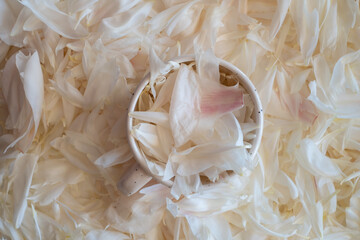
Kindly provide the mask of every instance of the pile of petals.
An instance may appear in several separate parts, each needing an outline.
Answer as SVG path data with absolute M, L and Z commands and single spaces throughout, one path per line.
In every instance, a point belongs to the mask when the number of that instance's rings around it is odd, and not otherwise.
M 220 178 L 227 178 L 228 174 L 234 172 L 241 175 L 243 171 L 251 168 L 253 160 L 248 149 L 252 147 L 250 142 L 255 138 L 254 130 L 258 128 L 253 118 L 254 114 L 254 104 L 250 96 L 241 85 L 235 74 L 226 74 L 220 71 L 220 66 L 218 60 L 210 51 L 203 53 L 199 49 L 200 54 L 196 56 L 197 62 L 183 63 L 179 64 L 171 62 L 165 65 L 168 73 L 149 77 L 155 81 L 149 83 L 142 91 L 137 100 L 138 111 L 133 111 L 128 114 L 137 121 L 136 125 L 132 128 L 131 133 L 137 141 L 149 171 L 164 181 L 172 180 L 173 184 L 171 191 L 172 195 L 177 199 L 182 195 L 187 195 L 201 190 L 203 183 L 214 182 Z
M 359 0 L 193 0 L 161 0 L 157 1 L 137 0 L 0 0 L 0 238 L 5 239 L 283 239 L 357 239 L 360 233 L 360 14 Z M 204 185 L 195 192 L 191 191 L 175 198 L 170 189 L 152 180 L 137 193 L 129 197 L 122 194 L 117 188 L 117 182 L 134 162 L 126 137 L 126 121 L 128 104 L 134 90 L 147 71 L 156 74 L 162 72 L 161 63 L 177 56 L 191 54 L 200 55 L 199 51 L 210 52 L 238 67 L 251 79 L 261 98 L 265 118 L 262 142 L 251 170 L 240 172 L 214 184 Z

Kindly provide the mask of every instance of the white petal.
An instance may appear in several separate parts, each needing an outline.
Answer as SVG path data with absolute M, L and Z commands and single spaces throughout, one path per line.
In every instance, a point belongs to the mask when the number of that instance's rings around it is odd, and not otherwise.
M 203 217 L 214 216 L 237 208 L 240 203 L 242 202 L 246 203 L 247 195 L 241 195 L 241 191 L 243 186 L 238 187 L 227 183 L 218 183 L 212 186 L 204 187 L 201 192 L 195 193 L 191 195 L 185 197 L 178 201 L 172 202 L 169 198 L 167 201 L 168 208 L 174 216 L 178 217 L 190 215 L 194 216 Z M 246 180 L 239 177 L 238 178 L 242 181 Z
M 69 162 L 78 168 L 88 173 L 92 174 L 96 174 L 99 172 L 98 171 L 94 165 L 88 158 L 85 154 L 78 151 L 69 143 L 69 138 L 68 140 L 66 136 L 62 138 L 58 138 L 54 140 L 51 142 L 51 146 L 60 151 Z
M 191 176 L 184 176 L 186 177 L 180 176 L 176 176 L 175 179 L 174 183 L 171 189 L 171 195 L 175 197 L 175 199 L 179 199 L 181 195 L 188 195 L 195 192 L 199 191 L 202 185 L 201 182 L 199 175 L 193 175 Z
M 11 176 L 13 182 L 14 212 L 14 221 L 16 228 L 20 227 L 24 217 L 25 211 L 27 207 L 27 197 L 29 193 L 31 183 L 33 176 L 34 170 L 39 156 L 27 154 L 18 157 L 15 162 L 14 169 Z
M 300 148 L 296 151 L 296 155 L 297 159 L 301 166 L 302 166 L 308 171 L 315 176 L 320 175 L 326 177 L 337 177 L 341 176 L 341 171 L 337 165 L 333 163 L 331 159 L 320 152 L 320 151 L 316 145 L 312 140 L 308 139 L 303 139 L 300 143 Z
M 124 143 L 119 147 L 112 150 L 104 154 L 98 158 L 95 162 L 95 164 L 103 167 L 104 168 L 112 167 L 113 166 L 124 163 L 132 158 L 132 154 L 128 145 L 127 143 L 128 142 Z
M 278 0 L 277 3 L 278 3 L 276 11 L 271 23 L 269 36 L 269 40 L 272 41 L 275 37 L 280 29 L 285 18 L 287 14 L 289 6 L 290 6 L 291 0 Z
M 335 46 L 337 39 L 338 32 L 337 15 L 337 2 L 328 1 L 327 4 L 330 5 L 327 10 L 325 19 L 322 25 L 319 38 L 321 51 L 322 52 L 327 48 L 331 48 Z
M 277 176 L 276 179 L 276 183 L 277 183 L 283 186 L 288 188 L 286 192 L 288 194 L 289 194 L 292 199 L 296 199 L 298 196 L 298 191 L 296 186 L 293 181 L 289 178 L 290 177 L 283 172 L 284 171 L 279 171 Z
M 186 66 L 181 64 L 177 77 L 171 99 L 169 115 L 170 119 L 170 124 L 175 142 L 175 146 L 181 146 L 189 140 L 191 135 L 193 131 L 197 125 L 198 117 L 197 113 L 198 105 L 198 85 L 195 73 Z
M 88 34 L 87 30 L 81 25 L 76 26 L 78 21 L 74 17 L 67 14 L 59 10 L 53 2 L 46 1 L 40 0 L 25 0 L 20 3 L 29 8 L 39 19 L 56 32 L 65 37 L 73 39 L 78 39 L 84 37 Z
M 43 77 L 39 59 L 38 53 L 36 52 L 30 56 L 25 56 L 24 54 L 20 53 L 16 55 L 16 64 L 18 68 L 20 76 L 21 76 L 24 87 L 25 94 L 28 101 L 31 107 L 33 113 L 35 126 L 35 130 L 36 132 L 41 118 L 43 99 L 44 94 Z
M 198 145 L 194 147 L 188 149 L 182 152 L 176 152 L 172 154 L 169 158 L 170 161 L 178 163 L 179 165 L 176 171 L 178 175 L 183 176 L 188 176 L 200 173 L 205 170 L 213 166 L 217 167 L 221 171 L 229 170 L 233 170 L 238 172 L 244 167 L 246 167 L 249 160 L 249 156 L 245 148 L 227 144 L 212 143 L 214 144 L 208 144 Z
M 310 12 L 307 1 L 293 0 L 290 6 L 290 11 L 294 21 L 301 49 L 302 54 L 305 60 L 305 63 L 308 63 L 317 45 L 319 34 L 319 13 L 317 9 L 314 9 Z
M 18 39 L 11 36 L 11 32 L 14 25 L 19 14 L 21 9 L 21 5 L 14 8 L 13 7 L 19 4 L 18 2 L 10 4 L 6 1 L 2 0 L 4 1 L 0 1 L 0 39 L 9 45 L 14 45 L 20 47 L 24 46 L 23 45 L 22 40 L 21 38 Z
M 101 230 L 92 230 L 88 232 L 85 237 L 85 240 L 96 240 L 100 239 L 117 240 L 126 240 L 130 239 L 130 237 L 120 232 L 115 231 Z
M 346 208 L 346 225 L 349 227 L 354 229 L 358 229 L 360 226 L 360 192 L 358 189 L 358 191 L 354 193 L 350 199 L 350 203 L 349 207 Z
M 151 122 L 164 127 L 169 128 L 170 128 L 169 123 L 169 114 L 164 112 L 159 112 L 141 111 L 136 111 L 134 112 L 130 112 L 129 115 L 131 117 L 140 120 L 148 122 Z
M 124 36 L 129 33 L 132 29 L 136 28 L 143 24 L 146 18 L 149 14 L 152 8 L 152 3 L 146 3 L 148 4 L 143 4 L 130 10 L 102 20 L 101 29 L 108 37 L 113 38 L 119 38 Z
M 200 218 L 192 216 L 187 216 L 186 218 L 193 234 L 197 239 L 224 239 L 224 240 L 228 239 L 228 240 L 232 239 L 232 235 L 230 229 L 230 227 L 226 221 L 220 216 L 216 216 L 204 218 Z
M 8 106 L 9 111 L 9 115 L 7 119 L 7 128 L 12 129 L 13 131 L 13 141 L 5 150 L 5 152 L 16 145 L 21 150 L 25 152 L 31 143 L 36 133 L 41 118 L 43 99 L 43 77 L 37 52 L 26 57 L 21 51 L 11 57 L 5 66 L 1 82 L 1 88 Z
M 133 127 L 132 131 L 132 135 L 142 144 L 144 152 L 150 156 L 152 156 L 159 160 L 163 162 L 167 162 L 167 156 L 164 152 L 162 147 L 160 143 L 160 140 L 157 134 L 157 128 L 155 125 L 151 124 L 143 123 L 141 123 Z
M 50 204 L 54 201 L 61 195 L 64 190 L 66 186 L 67 185 L 63 183 L 60 183 L 52 185 L 49 184 L 36 186 L 40 188 L 32 195 L 28 197 L 28 199 L 35 203 L 39 203 L 41 206 Z
M 100 0 L 80 0 L 76 1 L 69 1 L 67 2 L 69 13 L 72 14 L 76 13 L 80 11 L 82 11 L 90 7 L 95 3 L 99 1 Z
M 86 109 L 90 109 L 94 107 L 106 98 L 115 86 L 117 79 L 118 81 L 119 71 L 115 60 L 111 60 L 109 61 L 103 58 L 99 58 L 96 62 L 96 64 L 90 75 L 86 89 L 84 95 L 84 106 Z
M 60 183 L 73 184 L 80 182 L 83 176 L 83 172 L 76 168 L 65 159 L 47 159 L 47 160 L 39 162 L 37 166 L 36 174 L 33 180 L 35 184 L 51 184 L 51 185 Z
M 1 63 L 4 59 L 9 49 L 9 46 L 4 42 L 0 40 L 0 61 Z
M 150 111 L 157 111 L 159 107 L 160 108 L 164 106 L 164 105 L 170 102 L 172 94 L 176 79 L 177 73 L 175 70 L 173 73 L 169 73 L 164 84 L 162 86 L 159 92 L 153 105 L 150 109 Z

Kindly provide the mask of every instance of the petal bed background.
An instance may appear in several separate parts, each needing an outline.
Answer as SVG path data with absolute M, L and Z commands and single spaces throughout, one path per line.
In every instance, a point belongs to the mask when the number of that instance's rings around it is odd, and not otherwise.
M 360 19 L 359 0 L 197 0 L 193 1 L 179 0 L 24 0 L 18 1 L 0 0 L 0 238 L 6 239 L 285 239 L 360 239 Z M 175 200 L 167 187 L 152 181 L 138 193 L 128 197 L 116 189 L 117 182 L 134 160 L 126 140 L 126 123 L 127 107 L 132 92 L 148 70 L 156 71 L 157 64 L 180 55 L 194 53 L 194 46 L 213 50 L 216 56 L 232 63 L 250 77 L 261 97 L 265 118 L 263 139 L 256 159 L 257 165 L 248 174 L 235 176 L 229 180 Z

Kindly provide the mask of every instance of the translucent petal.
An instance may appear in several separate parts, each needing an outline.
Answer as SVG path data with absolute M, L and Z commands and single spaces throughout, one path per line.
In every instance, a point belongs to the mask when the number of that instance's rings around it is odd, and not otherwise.
M 20 3 L 29 8 L 40 20 L 56 32 L 65 37 L 72 39 L 78 39 L 84 37 L 88 34 L 87 30 L 81 25 L 77 25 L 77 21 L 75 17 L 71 16 L 57 8 L 54 2 L 50 2 L 41 0 L 25 0 Z
M 27 207 L 27 197 L 29 193 L 31 182 L 35 168 L 38 158 L 38 156 L 31 154 L 26 154 L 17 158 L 15 164 L 14 169 L 11 176 L 13 182 L 14 210 L 14 221 L 16 228 L 20 227 L 24 217 L 25 211 Z
M 171 99 L 169 115 L 170 121 L 171 130 L 174 137 L 175 142 L 175 146 L 181 146 L 189 140 L 191 135 L 193 131 L 197 125 L 198 117 L 199 119 L 198 112 L 199 107 L 198 104 L 199 98 L 197 78 L 194 71 L 190 70 L 189 66 L 181 65 L 177 77 Z
M 318 175 L 326 177 L 338 177 L 341 175 L 341 171 L 337 165 L 333 163 L 331 159 L 320 152 L 320 151 L 316 145 L 312 140 L 308 139 L 303 139 L 300 144 L 300 148 L 298 150 L 296 155 L 299 163 L 302 166 L 313 175 Z
M 308 1 L 293 0 L 290 6 L 290 11 L 294 21 L 300 45 L 301 51 L 306 63 L 310 62 L 310 58 L 316 48 L 319 36 L 319 13 L 317 9 L 310 11 L 308 5 Z
M 134 8 L 129 11 L 123 12 L 111 17 L 102 20 L 101 29 L 108 37 L 113 38 L 119 38 L 124 36 L 129 33 L 132 29 L 137 27 L 143 23 L 150 12 L 152 7 L 151 2 L 146 4 L 142 4 Z
M 275 15 L 272 20 L 270 28 L 269 39 L 271 41 L 274 39 L 282 25 L 283 22 L 287 14 L 287 12 L 291 2 L 291 0 L 278 0 L 278 5 L 276 10 Z

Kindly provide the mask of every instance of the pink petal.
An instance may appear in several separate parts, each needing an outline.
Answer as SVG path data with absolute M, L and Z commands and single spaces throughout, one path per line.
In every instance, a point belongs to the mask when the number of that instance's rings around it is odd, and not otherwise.
M 240 89 L 228 88 L 224 87 L 204 94 L 201 98 L 200 103 L 200 108 L 201 114 L 205 116 L 212 115 L 222 115 L 226 113 L 231 112 L 237 109 L 242 108 L 244 104 L 243 97 L 243 93 Z

